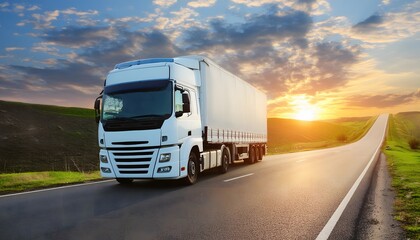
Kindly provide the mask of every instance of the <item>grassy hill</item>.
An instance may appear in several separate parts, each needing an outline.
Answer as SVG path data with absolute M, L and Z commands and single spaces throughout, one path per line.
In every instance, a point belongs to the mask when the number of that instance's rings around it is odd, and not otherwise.
M 35 171 L 67 170 L 76 171 L 89 171 L 98 169 L 98 163 L 97 128 L 94 118 L 94 111 L 87 109 L 28 104 L 11 102 L 0 101 L 0 173 L 5 173 Z
M 363 136 L 373 123 L 376 118 L 366 117 L 360 118 L 347 118 L 325 121 L 303 121 L 288 119 L 282 119 L 272 118 L 268 119 L 268 143 L 269 153 L 275 153 L 290 152 L 337 146 L 345 143 L 352 142 Z
M 404 113 L 400 113 L 390 116 L 389 123 L 389 129 L 386 141 L 387 148 L 383 151 L 387 154 L 388 164 L 393 178 L 392 185 L 396 191 L 397 195 L 395 203 L 396 214 L 395 218 L 403 223 L 404 228 L 407 232 L 407 238 L 414 239 L 420 239 L 420 153 L 420 149 L 411 149 L 408 143 L 409 140 L 413 138 L 420 140 L 420 112 L 408 112 Z
M 97 126 L 94 120 L 94 111 L 89 109 L 71 108 L 0 101 L 0 173 L 7 173 L 37 171 L 87 171 L 98 170 Z M 369 128 L 374 118 L 361 118 L 342 119 L 327 121 L 316 121 L 310 122 L 286 119 L 268 119 L 268 138 L 269 154 L 307 150 L 335 146 L 356 140 Z M 345 136 L 344 140 L 337 140 L 339 135 Z

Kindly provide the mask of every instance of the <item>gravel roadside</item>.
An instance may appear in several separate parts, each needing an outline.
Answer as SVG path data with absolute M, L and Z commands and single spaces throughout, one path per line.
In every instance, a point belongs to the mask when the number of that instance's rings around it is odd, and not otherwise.
M 364 205 L 360 215 L 357 230 L 356 239 L 406 239 L 405 234 L 398 221 L 394 220 L 393 215 L 394 213 L 393 206 L 395 198 L 395 194 L 391 186 L 391 182 L 392 180 L 387 167 L 386 157 L 382 152 L 376 166 L 377 170 L 372 177 L 371 185 L 367 196 L 366 196 Z

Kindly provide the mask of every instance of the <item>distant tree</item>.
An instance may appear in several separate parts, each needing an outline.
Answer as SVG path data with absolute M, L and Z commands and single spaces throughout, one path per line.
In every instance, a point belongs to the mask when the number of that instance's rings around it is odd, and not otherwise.
M 344 142 L 346 142 L 348 139 L 347 134 L 346 136 L 343 132 L 341 135 L 340 133 L 337 137 L 337 141 Z
M 420 145 L 420 140 L 419 140 L 415 138 L 411 138 L 408 142 L 409 145 L 411 149 L 419 149 Z

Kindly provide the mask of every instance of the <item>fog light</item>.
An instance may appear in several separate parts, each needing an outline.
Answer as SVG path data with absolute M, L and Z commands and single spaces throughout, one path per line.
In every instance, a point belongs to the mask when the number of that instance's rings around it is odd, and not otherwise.
M 108 163 L 107 156 L 105 155 L 100 155 L 100 161 L 103 163 Z
M 168 162 L 170 160 L 171 156 L 171 154 L 169 153 L 164 153 L 166 154 L 161 154 L 160 157 L 159 162 Z
M 164 173 L 172 171 L 171 170 L 171 166 L 165 166 L 167 167 L 162 167 L 158 168 L 158 171 L 156 172 L 160 173 Z
M 111 173 L 111 169 L 110 168 L 102 167 L 101 168 L 102 172 L 105 173 Z

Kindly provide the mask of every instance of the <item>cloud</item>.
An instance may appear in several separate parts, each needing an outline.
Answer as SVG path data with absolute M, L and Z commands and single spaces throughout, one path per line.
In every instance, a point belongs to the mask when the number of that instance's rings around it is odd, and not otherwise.
M 168 7 L 176 3 L 178 1 L 176 0 L 153 0 L 153 4 L 163 7 Z
M 372 108 L 382 108 L 393 107 L 411 103 L 420 100 L 420 88 L 415 91 L 407 94 L 394 94 L 372 95 L 358 95 L 351 97 L 347 98 L 347 105 L 352 106 Z
M 382 15 L 374 14 L 363 21 L 354 25 L 348 33 L 349 37 L 361 40 L 368 43 L 386 43 L 393 42 L 413 36 L 420 32 L 418 25 L 420 21 L 420 4 L 418 5 L 412 5 L 399 12 L 390 12 Z
M 11 5 L 7 2 L 2 2 L 4 3 L 0 3 L 0 8 L 4 9 L 5 8 Z
M 194 10 L 190 8 L 182 8 L 177 11 L 172 11 L 169 13 L 173 16 L 169 17 L 165 16 L 160 16 L 156 18 L 156 23 L 155 28 L 168 33 L 176 38 L 183 33 L 184 29 L 189 29 L 200 24 L 197 18 L 199 14 Z
M 66 28 L 58 30 L 50 30 L 45 32 L 46 35 L 43 38 L 47 41 L 55 44 L 72 48 L 88 47 L 96 45 L 100 45 L 104 41 L 115 39 L 117 38 L 118 31 L 113 27 L 91 27 L 89 26 L 85 27 L 81 27 L 71 26 Z
M 61 10 L 47 11 L 43 13 L 35 13 L 31 15 L 33 19 L 29 20 L 25 20 L 20 23 L 22 25 L 28 23 L 33 24 L 35 29 L 46 30 L 56 28 L 52 24 L 61 16 L 66 17 L 73 16 L 77 17 L 75 21 L 79 23 L 90 25 L 89 21 L 86 20 L 91 20 L 90 17 L 95 16 L 99 14 L 99 12 L 95 10 L 79 11 L 74 8 L 67 8 L 69 9 Z
M 252 0 L 233 0 L 231 1 L 237 4 L 242 4 L 248 7 L 260 7 L 264 5 L 275 5 L 281 8 L 290 8 L 295 10 L 304 11 L 312 15 L 321 15 L 331 10 L 329 3 L 325 0 L 262 0 L 258 1 Z
M 74 15 L 78 17 L 85 17 L 94 15 L 98 15 L 99 12 L 97 10 L 79 11 L 77 9 L 73 8 L 69 8 L 61 11 L 60 12 L 65 15 Z
M 228 70 L 238 75 L 267 93 L 271 99 L 286 93 L 293 94 L 315 94 L 322 91 L 328 91 L 345 86 L 349 80 L 349 69 L 358 61 L 362 50 L 359 46 L 335 41 L 327 42 L 313 39 L 311 30 L 313 25 L 312 20 L 308 13 L 301 11 L 280 11 L 277 7 L 273 6 L 262 14 L 247 16 L 246 22 L 234 24 L 227 22 L 223 19 L 215 19 L 210 21 L 207 27 L 189 29 L 182 37 L 184 50 L 198 54 L 205 54 L 213 58 Z
M 169 57 L 174 57 L 178 55 L 182 55 L 184 53 L 165 35 L 161 31 L 156 30 L 149 32 L 144 32 L 140 31 L 136 32 L 130 32 L 125 30 L 119 29 L 118 35 L 118 39 L 109 40 L 94 48 L 86 50 L 80 57 L 86 59 L 86 61 L 95 63 L 98 66 L 103 66 L 109 69 L 113 67 L 117 63 L 126 61 L 132 59 L 149 58 L 166 56 Z M 98 59 L 102 60 L 99 62 L 96 60 Z
M 26 81 L 18 81 L 23 82 L 33 86 L 47 86 L 53 88 L 59 87 L 63 84 L 74 84 L 84 86 L 91 86 L 98 85 L 100 80 L 98 77 L 92 74 L 92 67 L 86 64 L 72 63 L 62 59 L 59 67 L 43 68 L 32 67 L 12 65 L 13 66 L 9 66 L 16 71 L 23 73 L 28 80 Z
M 55 11 L 48 11 L 43 13 L 45 14 L 32 14 L 33 20 L 29 22 L 33 24 L 36 30 L 37 29 L 44 29 L 53 28 L 53 26 L 51 25 L 54 20 L 57 20 L 58 15 L 59 17 L 59 11 L 57 10 L 53 10 Z
M 25 48 L 19 47 L 7 47 L 9 48 L 5 48 L 6 53 L 7 52 L 18 51 L 25 50 Z
M 367 31 L 371 31 L 371 30 L 376 28 L 384 23 L 384 17 L 379 15 L 373 14 L 375 15 L 372 15 L 363 21 L 358 23 L 352 28 L 355 29 L 357 31 L 363 32 Z
M 205 7 L 209 7 L 214 5 L 216 1 L 217 0 L 199 0 L 195 1 L 192 1 L 188 3 L 188 6 L 195 8 Z
M 139 17 L 135 16 L 118 18 L 114 19 L 110 18 L 104 20 L 104 22 L 108 23 L 111 25 L 118 25 L 130 23 L 138 23 L 149 22 L 153 21 L 153 17 L 157 16 L 154 14 L 153 14 L 146 17 Z
M 91 102 L 100 91 L 107 73 L 118 63 L 133 59 L 160 57 L 164 56 L 173 57 L 185 54 L 165 35 L 157 30 L 145 32 L 141 31 L 130 32 L 126 27 L 115 30 L 115 37 L 103 37 L 100 31 L 108 31 L 107 28 L 82 27 L 78 28 L 72 27 L 62 31 L 48 31 L 48 36 L 44 37 L 46 41 L 33 47 L 32 51 L 44 52 L 62 58 L 57 60 L 48 59 L 42 62 L 44 67 L 13 65 L 0 65 L 0 67 L 8 70 L 0 72 L 0 94 L 3 99 L 22 101 L 54 102 L 46 99 L 73 99 L 77 96 L 74 102 L 58 102 L 55 104 L 71 106 L 85 106 L 86 102 Z M 61 54 L 57 46 L 75 47 L 78 43 L 80 47 L 79 53 Z M 95 47 L 91 47 L 90 38 L 97 39 Z M 65 38 L 79 42 L 72 44 Z M 71 34 L 76 34 L 72 38 Z M 76 37 L 81 38 L 76 41 Z M 24 96 L 28 96 L 26 100 Z
M 277 41 L 287 39 L 304 41 L 304 37 L 309 30 L 312 23 L 312 20 L 308 14 L 300 11 L 291 11 L 279 16 L 277 7 L 271 7 L 266 14 L 257 15 L 253 15 L 247 18 L 245 23 L 233 24 L 229 24 L 220 19 L 215 19 L 211 21 L 208 29 L 204 28 L 193 28 L 186 32 L 184 41 L 186 45 L 187 50 L 195 50 L 199 49 L 203 50 L 217 46 L 240 48 L 246 46 L 250 48 L 254 45 L 268 44 L 273 41 Z
M 313 82 L 311 88 L 317 91 L 321 91 L 337 87 L 342 86 L 348 81 L 348 74 L 347 70 L 354 64 L 358 61 L 357 57 L 361 51 L 358 47 L 346 48 L 341 44 L 337 42 L 324 42 L 326 43 L 321 43 L 316 46 L 316 55 L 317 61 L 316 66 L 319 71 L 319 75 L 318 76 L 320 80 Z

